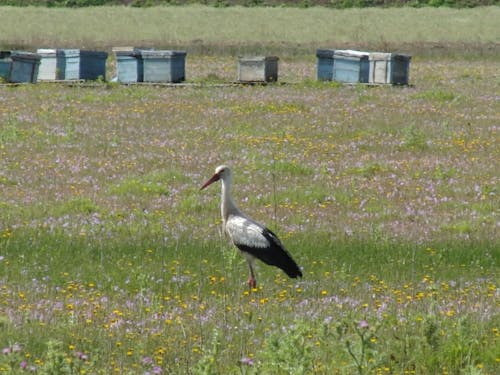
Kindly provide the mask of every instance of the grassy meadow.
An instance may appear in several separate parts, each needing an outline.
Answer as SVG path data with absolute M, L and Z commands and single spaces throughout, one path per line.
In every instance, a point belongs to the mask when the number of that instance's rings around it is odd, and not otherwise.
M 172 39 L 166 33 L 151 44 L 188 43 L 187 80 L 195 85 L 170 87 L 106 83 L 0 86 L 0 374 L 497 374 L 500 367 L 499 210 L 499 54 L 486 17 L 481 30 L 464 33 L 460 42 L 433 40 L 445 46 L 439 57 L 413 55 L 409 87 L 343 85 L 315 81 L 315 55 L 295 48 L 291 29 L 274 31 L 285 55 L 279 66 L 280 83 L 264 86 L 220 85 L 236 79 L 236 60 L 227 46 L 253 44 L 248 35 L 225 36 L 210 41 L 219 54 L 190 54 L 189 46 L 200 52 L 194 34 Z M 221 234 L 218 185 L 198 191 L 217 165 L 224 163 L 234 167 L 234 197 L 244 211 L 266 224 L 278 234 L 303 269 L 304 279 L 290 281 L 280 270 L 259 264 L 256 289 L 247 289 L 248 265 Z M 103 31 L 103 39 L 71 36 L 71 22 L 60 22 L 65 30 L 55 35 L 47 25 L 39 35 L 49 46 L 74 45 L 88 38 L 93 46 L 134 45 L 150 39 L 145 33 L 127 43 L 121 32 Z M 424 48 L 426 36 L 409 32 L 389 42 L 410 52 Z M 150 12 L 229 11 L 209 8 L 183 7 L 143 9 Z M 8 44 L 36 47 L 34 34 L 7 37 Z M 373 35 L 362 34 L 359 44 L 371 46 Z M 38 10 L 42 13 L 65 11 L 68 17 L 84 10 Z M 135 11 L 127 8 L 102 8 L 102 12 Z M 482 47 L 488 58 L 468 53 Z M 357 42 L 351 30 L 344 40 Z M 236 8 L 245 15 L 259 10 Z M 0 12 L 18 12 L 17 8 L 0 8 Z M 461 52 L 457 45 L 474 46 Z M 381 34 L 390 35 L 381 22 Z M 335 28 L 350 27 L 339 21 Z M 494 7 L 483 14 L 498 12 Z
M 253 52 L 292 55 L 296 53 L 311 54 L 319 47 L 385 49 L 403 49 L 416 54 L 463 53 L 489 55 L 498 53 L 500 7 L 482 7 L 470 9 L 430 8 L 373 8 L 337 10 L 318 7 L 304 9 L 294 8 L 231 7 L 219 8 L 194 5 L 193 6 L 140 8 L 122 7 L 95 7 L 75 9 L 28 7 L 0 7 L 1 21 L 0 26 L 1 44 L 20 48 L 47 47 L 110 48 L 119 45 L 129 45 L 162 48 L 188 48 L 190 52 L 199 52 L 203 54 L 239 54 Z

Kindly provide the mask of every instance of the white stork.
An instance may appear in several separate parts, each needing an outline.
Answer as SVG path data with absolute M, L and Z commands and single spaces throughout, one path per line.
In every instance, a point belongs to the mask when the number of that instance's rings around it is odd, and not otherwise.
M 298 266 L 276 235 L 270 230 L 247 216 L 238 209 L 232 199 L 230 190 L 231 186 L 231 171 L 229 167 L 222 165 L 216 168 L 215 173 L 211 178 L 204 183 L 200 190 L 205 188 L 216 181 L 221 180 L 222 185 L 221 208 L 221 212 L 224 230 L 229 236 L 234 245 L 240 250 L 247 260 L 250 270 L 250 277 L 248 283 L 251 288 L 256 288 L 256 282 L 254 270 L 254 264 L 255 258 L 259 259 L 269 265 L 275 266 L 283 270 L 289 277 L 293 278 L 302 277 L 302 273 Z

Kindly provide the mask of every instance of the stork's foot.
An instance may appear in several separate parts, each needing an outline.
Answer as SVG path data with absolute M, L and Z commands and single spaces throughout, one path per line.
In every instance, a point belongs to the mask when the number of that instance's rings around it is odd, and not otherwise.
M 255 289 L 257 286 L 257 285 L 256 281 L 254 277 L 250 277 L 248 281 L 248 284 L 251 289 Z

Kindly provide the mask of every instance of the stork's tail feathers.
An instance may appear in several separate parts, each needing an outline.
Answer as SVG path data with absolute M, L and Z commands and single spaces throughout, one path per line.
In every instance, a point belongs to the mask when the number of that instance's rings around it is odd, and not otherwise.
M 276 267 L 277 266 L 283 270 L 290 278 L 294 278 L 301 277 L 303 276 L 301 271 L 297 264 L 296 263 L 291 257 L 289 254 L 285 253 L 282 259 L 281 260 L 280 264 L 276 264 Z
M 265 227 L 263 234 L 271 245 L 273 255 L 272 259 L 261 259 L 267 263 L 276 266 L 283 270 L 290 278 L 302 277 L 302 273 L 299 267 L 290 254 L 285 248 L 281 242 L 278 238 L 272 231 Z

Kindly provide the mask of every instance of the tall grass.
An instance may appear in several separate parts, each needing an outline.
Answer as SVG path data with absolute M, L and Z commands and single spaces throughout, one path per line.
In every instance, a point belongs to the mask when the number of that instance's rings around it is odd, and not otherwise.
M 205 52 L 212 50 L 223 52 L 229 48 L 234 53 L 246 48 L 278 50 L 297 50 L 303 53 L 321 47 L 363 47 L 375 49 L 408 49 L 409 44 L 424 50 L 432 46 L 454 45 L 461 50 L 482 48 L 485 52 L 500 39 L 497 23 L 500 13 L 499 7 L 489 7 L 469 9 L 426 8 L 362 9 L 350 9 L 340 10 L 321 8 L 298 9 L 292 8 L 253 8 L 233 7 L 220 9 L 198 6 L 139 8 L 121 7 L 101 7 L 78 9 L 57 9 L 33 7 L 22 8 L 1 7 L 2 19 L 0 30 L 3 45 L 24 46 L 30 48 L 43 47 L 93 47 L 108 48 L 118 45 L 152 46 L 159 47 L 188 47 Z

